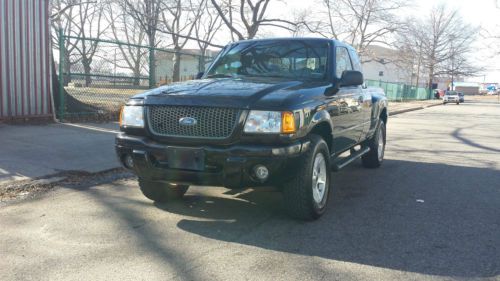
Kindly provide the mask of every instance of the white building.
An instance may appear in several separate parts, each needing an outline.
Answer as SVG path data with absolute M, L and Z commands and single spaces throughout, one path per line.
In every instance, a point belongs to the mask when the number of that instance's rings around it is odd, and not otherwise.
M 379 80 L 387 82 L 410 84 L 412 81 L 411 70 L 401 67 L 398 63 L 399 59 L 399 55 L 397 50 L 379 46 L 372 45 L 367 47 L 367 49 L 363 58 L 363 71 L 365 79 L 372 80 Z

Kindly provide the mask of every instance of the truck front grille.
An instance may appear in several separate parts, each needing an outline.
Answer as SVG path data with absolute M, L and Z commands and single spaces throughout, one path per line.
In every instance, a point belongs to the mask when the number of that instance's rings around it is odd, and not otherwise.
M 207 138 L 215 138 L 220 139 L 227 138 L 232 134 L 240 114 L 240 110 L 236 109 L 209 107 L 179 106 L 165 106 L 148 106 L 148 122 L 150 131 L 154 134 L 159 136 L 180 137 Z M 182 124 L 181 119 L 188 118 L 192 121 L 188 124 Z M 193 125 L 193 119 L 195 120 Z

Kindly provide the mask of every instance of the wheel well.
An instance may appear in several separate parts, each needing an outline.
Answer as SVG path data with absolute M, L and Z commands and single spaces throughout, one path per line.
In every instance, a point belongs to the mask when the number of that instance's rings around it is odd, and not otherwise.
M 380 118 L 383 120 L 386 125 L 387 123 L 388 117 L 387 112 L 387 108 L 384 108 L 380 114 Z
M 324 139 L 328 146 L 331 153 L 332 149 L 333 140 L 332 131 L 330 125 L 326 122 L 322 122 L 314 127 L 310 132 L 311 134 L 315 134 L 320 136 Z

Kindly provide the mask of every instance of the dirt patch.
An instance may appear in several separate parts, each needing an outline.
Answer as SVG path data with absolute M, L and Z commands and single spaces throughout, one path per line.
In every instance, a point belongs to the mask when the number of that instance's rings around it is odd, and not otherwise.
M 18 201 L 30 198 L 34 198 L 51 190 L 59 186 L 62 186 L 72 188 L 84 187 L 90 185 L 95 185 L 114 181 L 118 179 L 135 177 L 131 172 L 123 168 L 116 168 L 96 173 L 91 173 L 83 171 L 65 171 L 53 175 L 35 179 L 14 181 L 2 184 L 0 184 L 0 203 L 4 204 Z

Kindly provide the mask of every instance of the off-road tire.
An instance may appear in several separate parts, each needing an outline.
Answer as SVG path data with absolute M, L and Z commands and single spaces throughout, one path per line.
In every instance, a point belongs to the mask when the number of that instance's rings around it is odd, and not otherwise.
M 383 157 L 385 153 L 386 135 L 386 126 L 384 120 L 380 119 L 377 129 L 373 137 L 368 140 L 368 141 L 364 144 L 370 148 L 370 151 L 366 154 L 362 156 L 362 163 L 365 168 L 376 168 L 380 167 L 383 161 Z M 379 157 L 379 153 L 378 151 L 379 147 L 380 133 L 383 137 L 383 145 L 382 149 L 383 149 L 382 157 Z
M 153 201 L 157 202 L 162 203 L 175 200 L 182 198 L 187 191 L 189 187 L 188 185 L 176 185 L 160 182 L 151 181 L 139 178 L 139 185 L 140 189 L 144 196 Z
M 318 218 L 325 212 L 328 200 L 330 189 L 330 179 L 331 169 L 329 159 L 329 148 L 325 141 L 318 135 L 313 134 L 309 136 L 310 145 L 307 152 L 301 156 L 298 172 L 293 178 L 282 186 L 283 194 L 286 208 L 289 215 L 297 219 L 304 220 L 313 220 Z M 321 205 L 315 202 L 313 195 L 313 166 L 318 152 L 323 154 L 326 167 L 326 175 L 325 192 L 321 201 Z

